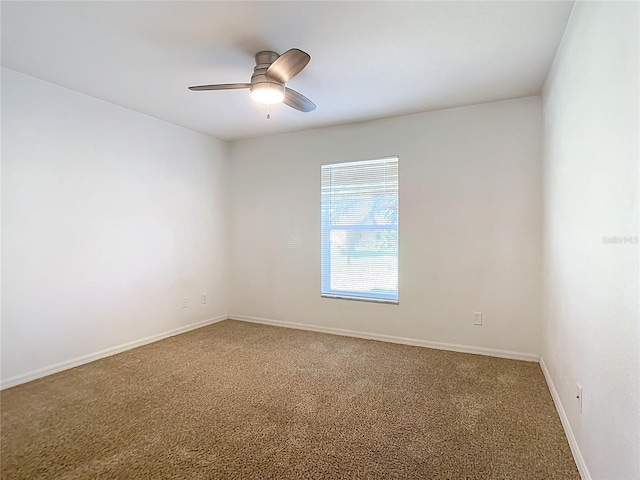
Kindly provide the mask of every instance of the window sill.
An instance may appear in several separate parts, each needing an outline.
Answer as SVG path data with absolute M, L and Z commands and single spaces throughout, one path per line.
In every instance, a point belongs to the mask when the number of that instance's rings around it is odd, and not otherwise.
M 360 297 L 348 296 L 344 295 L 328 294 L 321 294 L 321 298 L 328 298 L 342 300 L 346 300 L 366 302 L 373 303 L 381 303 L 386 304 L 399 305 L 399 300 L 384 299 L 380 299 Z

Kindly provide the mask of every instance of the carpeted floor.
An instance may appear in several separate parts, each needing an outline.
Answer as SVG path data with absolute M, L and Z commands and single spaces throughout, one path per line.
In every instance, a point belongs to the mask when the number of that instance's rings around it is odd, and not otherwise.
M 3 479 L 59 478 L 64 479 L 289 479 L 580 479 L 539 364 L 463 354 L 231 321 L 226 321 L 2 391 L 1 470 Z

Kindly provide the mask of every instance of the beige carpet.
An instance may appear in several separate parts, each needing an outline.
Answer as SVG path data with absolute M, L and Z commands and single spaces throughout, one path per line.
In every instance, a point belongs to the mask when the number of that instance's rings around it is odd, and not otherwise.
M 3 479 L 140 479 L 288 479 L 579 479 L 564 433 L 538 364 L 414 347 L 230 321 L 226 321 L 2 391 L 1 470 Z

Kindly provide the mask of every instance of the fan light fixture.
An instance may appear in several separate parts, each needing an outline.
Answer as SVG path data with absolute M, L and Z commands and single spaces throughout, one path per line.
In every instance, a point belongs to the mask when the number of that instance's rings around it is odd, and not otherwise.
M 284 99 L 284 85 L 273 82 L 262 82 L 260 83 L 256 83 L 251 86 L 251 95 L 252 99 L 259 103 L 271 105 L 281 103 Z

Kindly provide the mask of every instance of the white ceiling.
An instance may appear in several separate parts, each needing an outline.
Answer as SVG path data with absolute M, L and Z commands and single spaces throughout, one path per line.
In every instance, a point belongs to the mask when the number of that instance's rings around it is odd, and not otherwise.
M 2 65 L 33 76 L 210 135 L 227 140 L 339 124 L 539 94 L 572 9 L 572 2 L 555 1 L 509 2 L 181 2 L 12 2 L 2 1 Z M 252 102 L 248 90 L 191 92 L 186 87 L 199 84 L 249 82 L 254 66 L 253 55 L 260 50 L 274 50 L 281 53 L 296 46 L 313 57 L 306 69 L 287 84 L 317 103 L 316 111 L 304 114 L 282 105 L 271 108 L 271 120 L 266 120 L 266 107 Z

